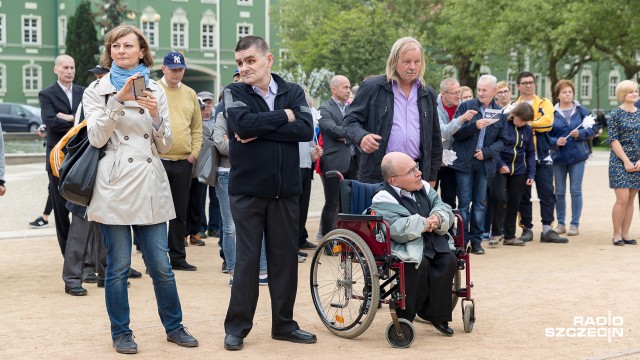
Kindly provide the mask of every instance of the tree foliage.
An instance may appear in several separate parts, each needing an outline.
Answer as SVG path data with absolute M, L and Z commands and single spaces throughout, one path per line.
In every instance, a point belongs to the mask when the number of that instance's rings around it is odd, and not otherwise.
M 88 1 L 84 1 L 79 4 L 73 16 L 71 16 L 68 23 L 66 41 L 65 39 L 66 50 L 66 54 L 74 58 L 76 68 L 75 83 L 82 85 L 87 85 L 94 80 L 94 76 L 87 71 L 96 65 L 99 52 L 99 43 L 94 21 L 94 16 L 91 10 L 91 6 Z
M 98 11 L 97 12 L 100 25 L 105 29 L 105 33 L 122 23 L 128 11 L 128 7 L 126 3 L 122 0 L 105 0 L 103 1 L 97 1 L 96 3 Z

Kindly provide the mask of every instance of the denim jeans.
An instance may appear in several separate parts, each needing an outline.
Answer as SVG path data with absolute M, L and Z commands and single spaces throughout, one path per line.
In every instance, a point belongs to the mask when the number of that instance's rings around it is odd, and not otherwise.
M 485 213 L 485 205 L 487 190 L 487 178 L 484 165 L 481 161 L 473 161 L 472 171 L 468 172 L 456 171 L 457 190 L 458 198 L 458 208 L 464 224 L 465 232 L 465 243 L 481 243 L 481 238 L 484 227 Z
M 205 184 L 201 183 L 201 222 L 200 226 L 202 231 L 210 230 L 211 231 L 219 231 L 221 228 L 221 212 L 218 199 L 216 195 L 216 187 L 212 187 Z M 206 210 L 206 203 L 207 191 L 209 196 L 209 200 L 208 213 Z
M 585 161 L 572 164 L 553 164 L 553 172 L 555 181 L 556 209 L 558 223 L 564 225 L 566 216 L 566 184 L 568 174 L 570 182 L 571 204 L 571 225 L 578 227 L 579 225 L 583 202 L 582 197 L 582 185 L 585 168 Z
M 130 317 L 127 283 L 131 261 L 132 243 L 131 229 L 137 235 L 142 249 L 143 259 L 152 279 L 159 313 L 161 321 L 167 333 L 182 327 L 182 312 L 173 271 L 170 265 L 168 256 L 167 229 L 166 222 L 147 226 L 135 225 L 112 225 L 100 224 L 100 230 L 105 241 L 107 266 L 105 272 L 105 297 L 107 311 L 110 319 L 112 338 L 124 333 L 132 333 L 129 327 Z
M 236 250 L 236 234 L 234 221 L 231 212 L 230 207 L 228 190 L 229 178 L 229 172 L 226 171 L 218 173 L 216 188 L 216 195 L 218 199 L 222 221 L 222 245 L 226 263 L 229 273 L 233 273 L 235 268 Z M 267 274 L 267 263 L 266 258 L 264 238 L 262 239 L 262 247 L 260 259 L 260 274 Z

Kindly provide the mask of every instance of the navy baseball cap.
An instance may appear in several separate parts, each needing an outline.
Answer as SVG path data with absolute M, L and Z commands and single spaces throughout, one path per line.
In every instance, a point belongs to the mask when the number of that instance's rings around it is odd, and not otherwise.
M 171 69 L 178 68 L 185 68 L 187 67 L 184 56 L 181 53 L 177 52 L 168 52 L 165 56 L 163 61 L 163 65 L 164 65 Z
M 237 75 L 239 75 L 239 70 L 237 67 L 234 71 L 233 76 L 234 77 Z
M 90 72 L 96 75 L 109 73 L 110 70 L 100 65 L 96 65 L 95 67 L 88 70 L 88 72 Z

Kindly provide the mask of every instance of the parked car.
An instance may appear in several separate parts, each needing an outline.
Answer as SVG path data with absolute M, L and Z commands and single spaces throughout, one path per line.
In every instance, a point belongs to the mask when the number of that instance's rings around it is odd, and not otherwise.
M 30 132 L 35 133 L 38 128 L 42 125 L 41 114 L 41 109 L 30 105 L 11 103 L 0 103 L 0 122 L 2 126 L 2 130 L 6 132 Z

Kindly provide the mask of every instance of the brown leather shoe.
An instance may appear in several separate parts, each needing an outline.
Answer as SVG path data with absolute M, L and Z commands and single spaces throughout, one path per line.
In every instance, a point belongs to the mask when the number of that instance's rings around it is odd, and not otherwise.
M 202 240 L 198 234 L 194 234 L 189 237 L 189 241 L 191 245 L 198 246 L 205 246 L 205 242 Z

